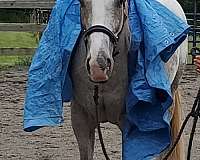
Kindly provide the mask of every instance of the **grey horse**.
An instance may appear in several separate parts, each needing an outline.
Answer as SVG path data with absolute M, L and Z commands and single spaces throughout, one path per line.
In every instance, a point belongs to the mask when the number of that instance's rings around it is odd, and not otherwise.
M 97 126 L 97 122 L 109 122 L 118 126 L 122 131 L 123 117 L 125 113 L 124 107 L 125 105 L 125 98 L 127 93 L 128 81 L 128 70 L 127 63 L 128 52 L 130 45 L 130 33 L 128 23 L 128 19 L 126 19 L 127 4 L 123 5 L 124 2 L 119 0 L 80 0 L 81 4 L 81 18 L 83 26 L 86 30 L 92 26 L 104 26 L 109 29 L 109 31 L 104 28 L 99 27 L 89 31 L 89 33 L 80 39 L 74 55 L 72 58 L 71 71 L 71 75 L 73 87 L 73 99 L 71 109 L 72 126 L 77 139 L 80 153 L 80 160 L 93 160 L 94 145 L 95 137 L 95 129 Z M 176 89 L 181 75 L 182 67 L 186 59 L 187 47 L 186 41 L 178 50 L 168 63 L 166 63 L 166 67 L 169 71 L 169 77 Z M 185 19 L 184 14 L 182 10 L 176 1 L 172 3 L 168 0 L 161 0 L 160 2 L 164 4 L 179 16 Z M 96 115 L 96 109 L 93 97 L 95 84 L 99 86 L 98 121 Z M 117 46 L 111 39 L 115 39 L 115 35 L 118 38 Z M 113 33 L 114 35 L 109 35 Z

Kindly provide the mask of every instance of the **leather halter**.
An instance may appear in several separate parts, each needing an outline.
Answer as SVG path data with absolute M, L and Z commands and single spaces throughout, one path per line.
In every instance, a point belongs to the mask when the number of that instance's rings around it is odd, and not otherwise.
M 125 22 L 127 18 L 127 16 L 125 10 L 125 6 L 126 0 L 120 0 L 121 10 L 121 21 L 118 31 L 115 33 L 114 33 L 108 28 L 102 25 L 94 25 L 90 27 L 87 29 L 83 29 L 82 38 L 84 38 L 84 40 L 88 40 L 87 39 L 92 33 L 96 32 L 100 32 L 106 34 L 110 39 L 114 46 L 113 52 L 113 56 L 115 56 L 120 52 L 116 51 L 116 48 L 119 40 L 119 36 L 123 29 Z

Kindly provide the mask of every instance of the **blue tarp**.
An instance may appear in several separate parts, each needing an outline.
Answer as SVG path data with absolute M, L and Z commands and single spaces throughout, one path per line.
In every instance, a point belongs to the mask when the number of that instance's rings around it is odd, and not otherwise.
M 170 117 L 168 109 L 172 103 L 171 87 L 164 65 L 172 55 L 176 49 L 183 41 L 186 37 L 189 30 L 189 26 L 164 6 L 155 0 L 129 0 L 129 23 L 132 38 L 131 47 L 129 53 L 129 61 L 128 65 L 129 71 L 129 85 L 126 106 L 127 111 L 123 134 L 123 160 L 146 160 L 164 150 L 170 143 Z M 29 71 L 26 96 L 24 108 L 24 130 L 30 132 L 44 126 L 51 126 L 60 125 L 63 121 L 63 102 L 72 100 L 72 90 L 71 81 L 68 72 L 68 67 L 71 54 L 81 31 L 80 16 L 80 7 L 79 0 L 58 0 L 52 11 L 48 25 L 44 32 L 39 45 L 32 62 Z M 158 97 L 162 94 L 162 98 Z

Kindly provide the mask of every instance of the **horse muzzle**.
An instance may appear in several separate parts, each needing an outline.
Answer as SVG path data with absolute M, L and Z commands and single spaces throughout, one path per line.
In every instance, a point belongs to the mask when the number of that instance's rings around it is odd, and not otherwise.
M 92 59 L 88 58 L 86 63 L 87 67 L 86 66 L 88 73 L 89 77 L 91 81 L 96 83 L 100 83 L 108 81 L 111 76 L 113 68 L 113 60 L 109 58 L 106 58 L 98 57 L 94 60 L 90 60 Z

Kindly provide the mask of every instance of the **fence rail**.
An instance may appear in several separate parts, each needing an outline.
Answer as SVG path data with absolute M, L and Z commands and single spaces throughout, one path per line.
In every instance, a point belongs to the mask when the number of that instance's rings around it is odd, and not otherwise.
M 0 48 L 0 56 L 3 55 L 33 55 L 33 53 L 34 53 L 36 48 Z
M 46 26 L 46 24 L 42 24 L 30 23 L 0 23 L 0 31 L 10 31 L 25 32 L 42 32 Z
M 0 9 L 29 9 L 50 10 L 54 6 L 55 2 L 55 0 L 0 0 Z M 11 31 L 28 32 L 42 32 L 46 26 L 46 24 L 38 24 L 37 20 L 35 19 L 34 22 L 36 23 L 0 23 L 0 31 Z M 38 19 L 37 15 L 34 15 L 36 19 L 37 17 Z
M 5 8 L 26 9 L 32 9 L 36 8 L 45 9 L 50 9 L 54 6 L 55 2 L 54 0 L 0 0 L 0 8 L 4 8 L 5 10 Z

